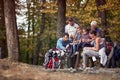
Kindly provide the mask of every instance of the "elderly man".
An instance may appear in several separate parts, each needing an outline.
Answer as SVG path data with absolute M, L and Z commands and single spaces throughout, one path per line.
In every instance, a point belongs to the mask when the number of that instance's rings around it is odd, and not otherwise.
M 65 27 L 65 33 L 68 33 L 70 38 L 74 38 L 74 36 L 78 27 L 79 27 L 79 25 L 75 23 L 73 18 L 69 18 L 68 21 L 68 23 Z
M 97 27 L 98 25 L 97 26 L 97 21 L 92 21 L 90 25 L 91 25 L 91 30 L 95 30 L 96 31 L 98 36 L 102 36 L 102 31 Z

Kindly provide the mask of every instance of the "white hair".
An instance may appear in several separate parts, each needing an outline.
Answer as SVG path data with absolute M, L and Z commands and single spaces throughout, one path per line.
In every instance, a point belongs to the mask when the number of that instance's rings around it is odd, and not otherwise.
M 91 26 L 97 26 L 97 21 L 92 21 L 91 24 Z

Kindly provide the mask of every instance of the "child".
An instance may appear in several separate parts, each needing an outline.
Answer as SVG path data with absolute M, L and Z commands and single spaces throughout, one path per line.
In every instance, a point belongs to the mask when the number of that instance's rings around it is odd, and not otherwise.
M 70 56 L 73 55 L 73 54 L 76 50 L 76 45 L 80 43 L 80 39 L 82 35 L 82 28 L 80 26 L 78 27 L 73 40 L 73 44 L 72 42 L 70 45 L 72 49 L 70 50 L 72 50 Z
M 73 43 L 79 43 L 79 41 L 82 35 L 82 28 L 79 26 L 77 29 L 77 30 L 74 37 Z
M 89 41 L 90 43 L 89 30 L 85 28 L 82 30 L 82 34 L 78 44 L 75 45 L 74 53 L 73 56 L 79 54 L 80 47 L 81 48 L 83 48 L 87 46 L 91 46 L 90 45 Z

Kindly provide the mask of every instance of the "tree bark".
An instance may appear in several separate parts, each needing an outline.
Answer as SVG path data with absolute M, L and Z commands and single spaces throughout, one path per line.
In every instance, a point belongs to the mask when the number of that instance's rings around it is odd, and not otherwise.
M 61 37 L 64 32 L 65 25 L 66 23 L 66 19 L 65 15 L 66 11 L 66 0 L 58 0 L 58 12 L 57 25 L 57 36 L 58 38 Z
M 108 12 L 104 9 L 103 11 L 100 11 L 98 8 L 98 14 L 101 19 L 101 23 L 103 27 L 106 27 L 107 25 L 107 19 L 106 21 L 107 17 L 107 13 L 105 12 Z M 106 4 L 106 0 L 96 0 L 96 6 L 98 7 L 102 5 L 105 5 Z
M 0 0 L 0 8 L 1 8 L 0 12 L 1 16 L 0 23 L 0 30 L 2 34 L 2 36 L 0 36 L 1 38 L 0 42 L 1 52 L 1 58 L 3 58 L 7 57 L 7 46 L 5 45 L 7 45 L 6 41 L 5 30 L 5 26 L 4 13 L 4 7 L 3 3 L 4 5 L 3 0 Z
M 5 20 L 6 31 L 7 41 L 8 54 L 8 58 L 12 61 L 18 61 L 19 59 L 19 41 L 17 29 L 16 19 L 15 8 L 15 0 L 4 0 L 4 6 Z

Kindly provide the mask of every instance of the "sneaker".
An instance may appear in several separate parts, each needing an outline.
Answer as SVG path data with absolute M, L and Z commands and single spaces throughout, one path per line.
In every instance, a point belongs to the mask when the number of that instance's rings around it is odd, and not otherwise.
M 82 71 L 86 68 L 81 67 L 77 68 L 81 71 Z
M 79 53 L 80 52 L 75 52 L 74 56 L 75 55 L 78 55 Z
M 77 71 L 77 69 L 72 69 L 70 72 L 72 73 Z
M 79 54 L 79 52 L 75 52 L 71 57 L 72 57 Z
M 87 67 L 83 64 L 77 69 L 84 71 L 86 68 Z
M 73 68 L 71 67 L 67 70 L 71 71 Z

